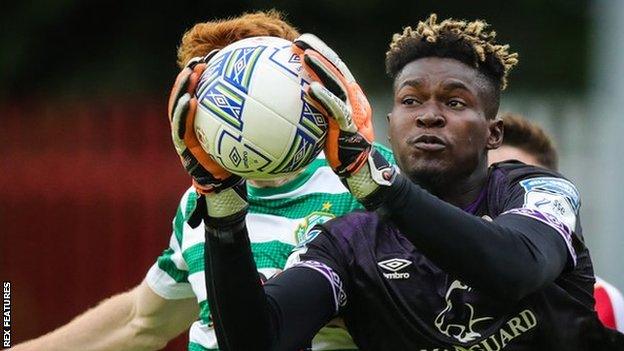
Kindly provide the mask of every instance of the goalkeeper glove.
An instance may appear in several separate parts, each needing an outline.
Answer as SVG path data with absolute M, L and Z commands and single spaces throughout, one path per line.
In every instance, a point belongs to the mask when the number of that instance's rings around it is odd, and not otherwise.
M 394 178 L 395 170 L 384 157 L 372 148 L 374 137 L 372 121 L 372 111 L 368 101 L 362 90 L 349 70 L 336 53 L 317 37 L 311 34 L 304 34 L 294 41 L 293 51 L 299 55 L 304 69 L 314 80 L 308 90 L 308 95 L 329 118 L 327 138 L 325 145 L 325 153 L 329 164 L 354 196 L 370 210 L 379 206 L 379 198 L 375 196 L 380 186 L 389 186 Z
M 216 49 L 204 58 L 192 58 L 187 65 L 178 75 L 171 92 L 168 107 L 172 141 L 185 169 L 193 179 L 193 183 L 198 193 L 207 196 L 201 197 L 190 222 L 191 226 L 196 226 L 201 218 L 208 214 L 208 219 L 218 225 L 245 216 L 247 205 L 245 183 L 241 177 L 230 173 L 213 160 L 202 148 L 194 132 L 194 120 L 198 102 L 195 93 L 200 77 L 206 68 L 208 60 L 217 53 Z M 205 206 L 204 212 L 197 210 Z

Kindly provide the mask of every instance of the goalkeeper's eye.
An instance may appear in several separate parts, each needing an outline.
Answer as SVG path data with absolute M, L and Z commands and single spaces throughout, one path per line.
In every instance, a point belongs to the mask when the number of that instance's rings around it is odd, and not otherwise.
M 466 105 L 463 101 L 456 99 L 454 99 L 447 102 L 447 106 L 448 106 L 452 109 L 456 110 L 460 110 L 466 107 Z
M 401 103 L 404 105 L 415 105 L 420 104 L 420 102 L 414 98 L 410 97 L 406 97 L 401 100 Z

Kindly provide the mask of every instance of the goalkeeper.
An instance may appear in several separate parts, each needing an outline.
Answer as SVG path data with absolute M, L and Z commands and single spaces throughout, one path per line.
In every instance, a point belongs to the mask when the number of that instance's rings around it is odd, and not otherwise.
M 261 287 L 253 262 L 245 221 L 247 206 L 243 187 L 219 186 L 228 183 L 214 164 L 204 164 L 219 190 L 202 197 L 207 244 L 206 269 L 208 298 L 212 305 L 221 345 L 229 350 L 297 350 L 331 318 L 342 316 L 357 345 L 364 350 L 591 350 L 623 348 L 624 337 L 601 326 L 593 309 L 593 270 L 588 251 L 583 242 L 579 220 L 580 197 L 574 185 L 556 172 L 517 163 L 500 163 L 488 170 L 487 151 L 500 147 L 503 137 L 503 122 L 496 118 L 501 92 L 506 86 L 508 71 L 519 62 L 507 45 L 498 44 L 484 21 L 438 20 L 434 15 L 394 36 L 386 56 L 386 68 L 393 80 L 394 104 L 389 118 L 389 137 L 401 171 L 400 175 L 372 147 L 371 109 L 345 64 L 315 36 L 304 35 L 295 41 L 309 72 L 318 80 L 310 86 L 309 95 L 325 110 L 331 121 L 326 147 L 327 160 L 349 189 L 369 211 L 350 214 L 313 228 L 306 245 L 296 252 L 290 267 Z M 176 103 L 178 115 L 193 110 L 187 96 Z
M 173 222 L 173 230 L 168 247 L 150 269 L 144 281 L 131 291 L 110 298 L 59 329 L 32 341 L 16 346 L 14 350 L 155 350 L 163 348 L 166 343 L 190 327 L 188 350 L 218 350 L 216 338 L 207 301 L 204 274 L 204 226 L 193 229 L 187 223 L 197 200 L 197 194 L 193 188 L 184 194 Z M 312 226 L 361 207 L 334 175 L 322 154 L 299 174 L 290 179 L 250 184 L 248 188 L 250 208 L 247 221 L 258 271 L 266 279 L 282 269 L 288 256 Z M 241 39 L 254 36 L 273 36 L 293 40 L 300 35 L 297 30 L 283 20 L 278 12 L 270 11 L 248 14 L 235 18 L 198 24 L 185 33 L 178 51 L 178 62 L 182 68 L 192 57 L 201 56 Z M 313 350 L 349 350 L 356 348 L 340 321 L 333 321 L 311 341 Z M 379 149 L 387 157 L 392 157 L 387 149 Z

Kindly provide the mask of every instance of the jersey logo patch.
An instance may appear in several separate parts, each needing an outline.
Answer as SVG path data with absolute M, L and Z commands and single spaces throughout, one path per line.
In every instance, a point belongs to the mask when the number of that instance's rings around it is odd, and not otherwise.
M 318 229 L 314 229 L 309 231 L 308 231 L 306 235 L 301 240 L 297 246 L 292 250 L 294 251 L 300 249 L 301 249 L 316 238 L 321 232 L 322 231 Z
M 524 188 L 525 194 L 523 208 L 536 210 L 542 213 L 549 214 L 555 217 L 573 231 L 575 230 L 576 220 L 580 205 L 580 197 L 578 192 L 574 185 L 565 179 L 552 177 L 539 177 L 520 181 L 520 185 Z
M 307 242 L 311 241 L 310 236 L 310 231 L 315 225 L 324 223 L 335 217 L 332 213 L 326 212 L 314 211 L 307 215 L 297 227 L 295 231 L 295 239 L 299 246 L 304 246 Z M 328 205 L 331 207 L 331 204 Z
M 382 273 L 386 279 L 398 280 L 396 279 L 407 279 L 410 277 L 410 273 L 406 272 L 397 272 L 404 269 L 412 264 L 412 261 L 404 259 L 396 258 L 391 259 L 378 262 L 378 266 L 387 271 L 392 273 Z

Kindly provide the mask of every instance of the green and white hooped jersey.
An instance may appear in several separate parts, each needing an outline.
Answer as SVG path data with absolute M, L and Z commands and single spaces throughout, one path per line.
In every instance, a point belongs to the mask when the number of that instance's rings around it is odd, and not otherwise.
M 350 194 L 330 168 L 321 153 L 303 172 L 290 182 L 276 188 L 256 188 L 248 185 L 249 210 L 246 220 L 252 250 L 259 272 L 268 278 L 283 269 L 292 250 L 312 226 L 363 207 Z M 183 195 L 173 222 L 173 232 L 171 236 L 169 246 L 156 261 L 147 274 L 146 281 L 153 291 L 165 299 L 197 298 L 200 308 L 199 318 L 190 328 L 189 351 L 210 350 L 218 350 L 216 338 L 210 317 L 207 301 L 204 271 L 204 229 L 203 224 L 193 229 L 185 222 L 196 205 L 197 195 L 192 187 Z M 331 323 L 317 334 L 313 341 L 312 350 L 353 350 L 357 349 L 345 328 Z M 389 149 L 375 144 L 375 148 L 394 164 L 394 159 Z

